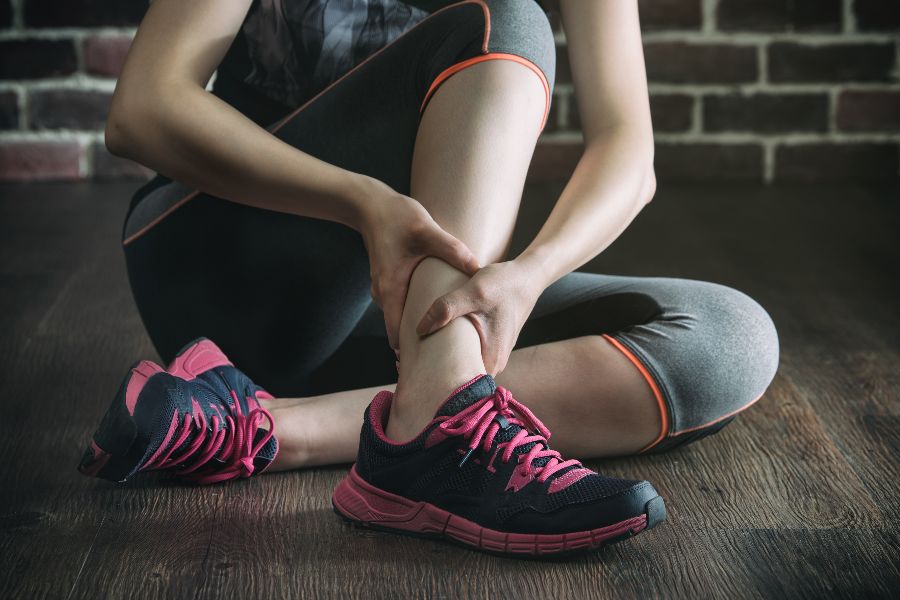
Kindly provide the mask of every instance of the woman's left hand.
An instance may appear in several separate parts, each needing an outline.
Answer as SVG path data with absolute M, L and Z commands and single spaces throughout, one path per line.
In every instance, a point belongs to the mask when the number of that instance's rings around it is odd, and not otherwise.
M 543 289 L 532 272 L 522 264 L 512 261 L 490 264 L 481 269 L 461 287 L 435 300 L 417 326 L 417 333 L 422 336 L 430 334 L 442 328 L 458 317 L 465 316 L 473 323 L 481 339 L 482 355 L 487 372 L 495 376 L 504 369 L 522 328 Z

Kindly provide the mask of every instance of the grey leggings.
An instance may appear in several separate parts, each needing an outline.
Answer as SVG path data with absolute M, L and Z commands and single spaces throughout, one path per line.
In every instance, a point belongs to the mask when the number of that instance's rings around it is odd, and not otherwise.
M 198 336 L 209 336 L 258 383 L 277 395 L 303 395 L 381 385 L 397 380 L 393 353 L 386 341 L 381 311 L 371 302 L 368 259 L 359 233 L 336 223 L 268 211 L 222 200 L 159 176 L 135 194 L 122 233 L 130 284 L 146 329 L 162 358 L 169 361 L 184 343 Z M 664 449 L 714 432 L 761 395 L 771 381 L 778 363 L 778 341 L 771 319 L 757 303 L 738 291 L 711 283 L 673 279 L 635 278 L 572 273 L 545 290 L 519 338 L 517 348 L 588 335 L 605 335 L 643 373 L 659 404 L 664 428 L 648 450 Z M 303 151 L 345 169 L 377 177 L 402 193 L 409 194 L 410 165 L 419 118 L 434 90 L 456 71 L 481 60 L 516 60 L 540 75 L 550 99 L 555 65 L 555 42 L 546 15 L 537 3 L 514 0 L 464 1 L 446 4 L 272 126 L 273 134 Z

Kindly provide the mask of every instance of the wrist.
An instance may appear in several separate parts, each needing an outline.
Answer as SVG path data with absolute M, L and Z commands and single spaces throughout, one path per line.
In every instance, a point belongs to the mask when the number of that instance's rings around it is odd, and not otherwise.
M 341 222 L 365 235 L 370 228 L 371 223 L 375 221 L 377 212 L 381 207 L 386 191 L 390 189 L 386 184 L 372 177 L 356 173 L 353 173 L 349 180 L 344 195 L 344 199 L 347 207 L 346 212 L 346 220 Z
M 559 277 L 555 275 L 554 264 L 552 257 L 552 252 L 548 249 L 544 247 L 529 247 L 513 260 L 523 269 L 524 276 L 535 289 L 540 293 Z

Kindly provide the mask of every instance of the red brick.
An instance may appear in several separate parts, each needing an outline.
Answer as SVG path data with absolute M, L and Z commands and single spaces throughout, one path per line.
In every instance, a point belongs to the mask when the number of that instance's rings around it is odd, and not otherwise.
M 857 28 L 861 30 L 892 31 L 900 30 L 900 3 L 896 0 L 854 0 L 853 9 L 856 20 Z
M 85 71 L 89 74 L 108 77 L 118 77 L 120 73 L 132 41 L 132 36 L 93 36 L 86 39 L 84 43 L 84 55 Z
M 0 129 L 5 130 L 13 130 L 19 128 L 19 111 L 18 94 L 13 91 L 0 92 Z
M 23 0 L 23 12 L 26 25 L 30 27 L 81 27 L 138 25 L 150 3 L 144 0 Z
M 34 129 L 57 129 L 98 130 L 104 128 L 111 98 L 111 94 L 107 92 L 63 88 L 32 91 L 29 96 L 29 128 Z
M 838 128 L 845 131 L 900 131 L 900 91 L 874 91 L 846 90 L 841 92 L 838 99 L 837 116 L 836 120 Z
M 841 0 L 719 0 L 716 16 L 717 25 L 720 30 L 731 31 L 775 31 L 796 30 L 800 31 L 815 30 L 840 31 L 842 24 L 842 15 Z
M 75 72 L 77 65 L 74 44 L 69 40 L 20 39 L 0 41 L 0 79 L 35 79 L 47 77 L 70 75 Z
M 813 143 L 809 144 L 786 145 L 777 147 L 775 155 L 775 180 L 780 181 L 869 180 L 897 180 L 900 161 L 900 145 L 893 143 Z
M 722 44 L 695 44 L 683 42 L 656 42 L 645 45 L 645 57 L 649 80 L 654 82 L 677 83 L 739 83 L 756 81 L 758 77 L 756 49 L 754 47 Z
M 642 29 L 646 31 L 659 30 L 696 30 L 700 28 L 702 22 L 701 7 L 701 0 L 639 0 L 639 11 Z
M 754 144 L 673 143 L 658 143 L 656 147 L 655 160 L 655 172 L 660 179 L 673 180 L 744 180 L 761 181 L 763 176 L 763 154 L 761 146 Z
M 653 127 L 655 131 L 669 132 L 684 131 L 691 128 L 693 120 L 694 97 L 683 94 L 651 94 L 650 99 L 650 104 Z
M 885 81 L 890 80 L 895 61 L 895 48 L 893 43 L 844 43 L 824 45 L 806 45 L 788 42 L 778 42 L 770 45 L 768 49 L 769 61 L 769 76 L 772 82 L 835 82 L 840 83 L 848 81 Z
M 153 176 L 153 171 L 135 162 L 117 157 L 109 153 L 103 143 L 94 143 L 91 149 L 93 157 L 93 178 L 97 180 L 147 180 Z
M 576 165 L 583 153 L 583 145 L 578 142 L 542 142 L 537 144 L 530 166 L 527 177 L 528 182 L 545 181 L 563 181 L 568 179 L 573 172 Z
M 70 180 L 79 178 L 79 164 L 81 149 L 77 142 L 13 141 L 15 142 L 0 142 L 0 181 Z
M 705 131 L 716 132 L 729 131 L 759 133 L 797 132 L 823 132 L 827 130 L 828 112 L 828 97 L 824 94 L 754 94 L 750 95 L 729 94 L 704 96 L 703 109 L 703 127 Z

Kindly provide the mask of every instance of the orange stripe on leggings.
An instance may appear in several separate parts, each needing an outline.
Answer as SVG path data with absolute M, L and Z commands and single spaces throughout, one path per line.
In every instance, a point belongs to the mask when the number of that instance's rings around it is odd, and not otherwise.
M 737 409 L 706 423 L 699 425 L 683 429 L 672 433 L 672 437 L 706 428 L 716 424 L 745 410 L 761 399 L 764 394 L 763 393 L 745 405 Z
M 482 46 L 482 52 L 487 52 L 488 43 L 491 27 L 490 12 L 484 0 L 462 0 L 456 3 L 445 6 L 431 13 L 390 43 L 376 51 L 343 75 L 334 81 L 291 113 L 274 124 L 268 131 L 274 134 L 316 100 L 334 87 L 394 44 L 411 31 L 421 26 L 435 15 L 465 4 L 478 4 L 483 10 L 485 21 L 485 29 Z M 127 238 L 122 241 L 123 246 L 128 245 L 143 235 L 153 227 L 176 210 L 200 194 L 200 190 L 193 190 L 179 200 L 167 209 L 158 217 Z
M 550 94 L 550 87 L 545 75 L 539 67 L 529 60 L 517 55 L 498 52 L 492 52 L 474 57 L 453 65 L 440 73 L 432 83 L 427 92 L 420 108 L 420 113 L 423 112 L 431 96 L 442 83 L 453 74 L 463 69 L 478 63 L 490 60 L 510 60 L 522 64 L 532 70 L 540 79 L 545 91 L 545 112 L 540 127 L 542 132 L 548 119 L 551 99 Z
M 661 421 L 661 427 L 660 432 L 656 439 L 638 452 L 642 453 L 652 448 L 665 438 L 668 428 L 669 420 L 668 413 L 663 396 L 655 380 L 642 362 L 627 348 L 617 340 L 606 334 L 601 335 L 624 355 L 635 365 L 648 384 L 656 400 L 659 409 Z

